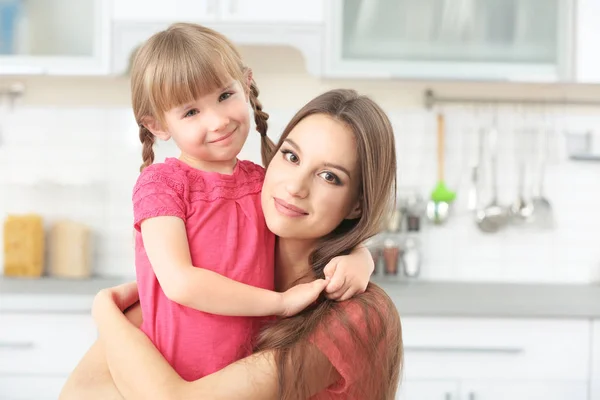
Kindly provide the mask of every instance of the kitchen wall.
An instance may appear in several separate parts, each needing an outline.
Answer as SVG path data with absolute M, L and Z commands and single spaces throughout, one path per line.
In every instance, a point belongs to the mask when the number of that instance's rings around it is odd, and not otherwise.
M 600 209 L 596 204 L 600 191 L 600 163 L 570 161 L 565 151 L 565 132 L 600 131 L 600 109 L 538 107 L 528 111 L 525 117 L 519 107 L 489 107 L 455 106 L 436 109 L 445 113 L 447 122 L 447 182 L 459 195 L 449 222 L 442 227 L 424 224 L 422 236 L 424 254 L 423 279 L 486 281 L 583 283 L 600 281 L 600 248 L 597 244 Z M 66 217 L 86 222 L 93 227 L 96 238 L 95 261 L 96 273 L 107 275 L 134 275 L 133 262 L 130 194 L 141 160 L 136 130 L 129 104 L 128 82 L 126 78 L 15 77 L 0 79 L 0 87 L 19 79 L 26 84 L 26 94 L 11 111 L 5 106 L 0 109 L 0 213 L 41 212 L 50 221 Z M 402 191 L 416 191 L 427 197 L 436 182 L 436 137 L 435 112 L 425 110 L 422 104 L 423 89 L 430 88 L 445 95 L 550 98 L 600 98 L 600 87 L 588 86 L 379 81 L 350 81 L 318 80 L 306 74 L 301 56 L 294 50 L 286 48 L 243 48 L 243 52 L 256 77 L 265 109 L 271 116 L 270 135 L 276 138 L 295 111 L 316 94 L 335 87 L 351 87 L 370 95 L 386 109 L 395 127 L 398 157 L 398 182 Z M 484 235 L 477 230 L 465 201 L 469 183 L 470 166 L 476 155 L 478 128 L 490 125 L 493 114 L 497 118 L 499 130 L 499 193 L 501 202 L 509 203 L 516 198 L 516 158 L 520 150 L 532 161 L 540 154 L 540 146 L 524 146 L 518 131 L 524 120 L 533 127 L 546 126 L 551 131 L 549 164 L 547 169 L 545 192 L 553 207 L 556 223 L 553 230 L 541 230 L 530 227 L 509 227 L 500 233 Z M 259 162 L 258 134 L 253 134 L 241 156 Z M 173 145 L 161 143 L 157 151 L 158 159 L 177 153 Z

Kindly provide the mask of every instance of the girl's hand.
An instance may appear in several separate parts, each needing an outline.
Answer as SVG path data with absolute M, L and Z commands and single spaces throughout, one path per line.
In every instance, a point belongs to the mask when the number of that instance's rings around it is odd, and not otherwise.
M 281 311 L 278 316 L 287 317 L 295 315 L 316 301 L 328 282 L 328 280 L 322 279 L 318 279 L 312 282 L 303 284 L 299 284 L 289 289 L 285 292 L 281 294 Z
M 371 254 L 367 248 L 363 246 L 358 246 L 350 255 L 335 257 L 328 263 L 324 269 L 325 278 L 330 280 L 325 290 L 327 299 L 342 301 L 349 299 L 356 295 L 364 292 L 369 282 L 371 275 L 374 270 L 374 263 Z

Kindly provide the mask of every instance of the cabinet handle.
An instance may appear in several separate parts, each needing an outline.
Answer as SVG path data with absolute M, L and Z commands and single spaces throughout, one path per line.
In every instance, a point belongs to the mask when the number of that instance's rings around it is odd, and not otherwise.
M 29 350 L 35 347 L 35 346 L 33 342 L 0 342 L 0 349 L 4 349 L 5 348 L 9 349 L 22 350 Z
M 524 352 L 524 348 L 508 347 L 448 347 L 426 346 L 407 346 L 403 349 L 406 351 L 413 352 L 428 352 L 451 353 L 487 353 L 510 354 L 519 354 Z

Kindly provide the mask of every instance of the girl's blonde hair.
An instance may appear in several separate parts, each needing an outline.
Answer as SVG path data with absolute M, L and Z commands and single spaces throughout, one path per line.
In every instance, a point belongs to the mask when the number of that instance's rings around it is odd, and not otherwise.
M 256 129 L 261 135 L 261 150 L 263 162 L 268 159 L 274 148 L 274 144 L 267 136 L 267 122 L 269 115 L 262 110 L 262 105 L 258 99 L 259 91 L 253 78 L 248 88 L 246 75 L 250 70 L 243 64 L 240 54 L 232 43 L 224 36 L 213 30 L 196 24 L 186 23 L 175 23 L 165 30 L 155 34 L 140 47 L 134 58 L 131 69 L 131 92 L 134 115 L 139 128 L 139 137 L 143 146 L 142 155 L 143 161 L 140 171 L 154 162 L 153 146 L 155 139 L 154 135 L 143 125 L 144 117 L 152 117 L 165 127 L 164 113 L 174 107 L 191 102 L 205 95 L 228 85 L 232 79 L 239 81 L 248 95 L 254 113 Z

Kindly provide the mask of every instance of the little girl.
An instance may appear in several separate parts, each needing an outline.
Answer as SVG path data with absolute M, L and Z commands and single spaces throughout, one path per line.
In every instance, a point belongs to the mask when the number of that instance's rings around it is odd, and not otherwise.
M 258 91 L 249 69 L 244 66 L 236 49 L 226 38 L 214 31 L 197 25 L 180 23 L 154 35 L 138 50 L 131 72 L 132 103 L 143 146 L 143 165 L 133 192 L 134 222 L 136 233 L 136 271 L 143 317 L 142 329 L 181 376 L 187 380 L 194 380 L 218 370 L 251 353 L 253 339 L 265 321 L 266 316 L 292 316 L 316 301 L 325 287 L 331 298 L 344 299 L 364 291 L 373 267 L 369 252 L 361 246 L 350 255 L 332 261 L 324 273 L 330 278 L 296 286 L 284 293 L 274 292 L 274 236 L 266 227 L 260 201 L 264 170 L 251 162 L 236 159 L 250 131 L 248 102 L 254 110 L 256 126 L 262 137 L 263 160 L 274 147 L 266 135 L 268 117 L 257 98 Z M 154 165 L 153 145 L 156 138 L 163 140 L 173 139 L 181 152 L 179 159 L 171 158 Z M 279 212 L 290 218 L 311 218 L 310 212 L 282 204 Z

